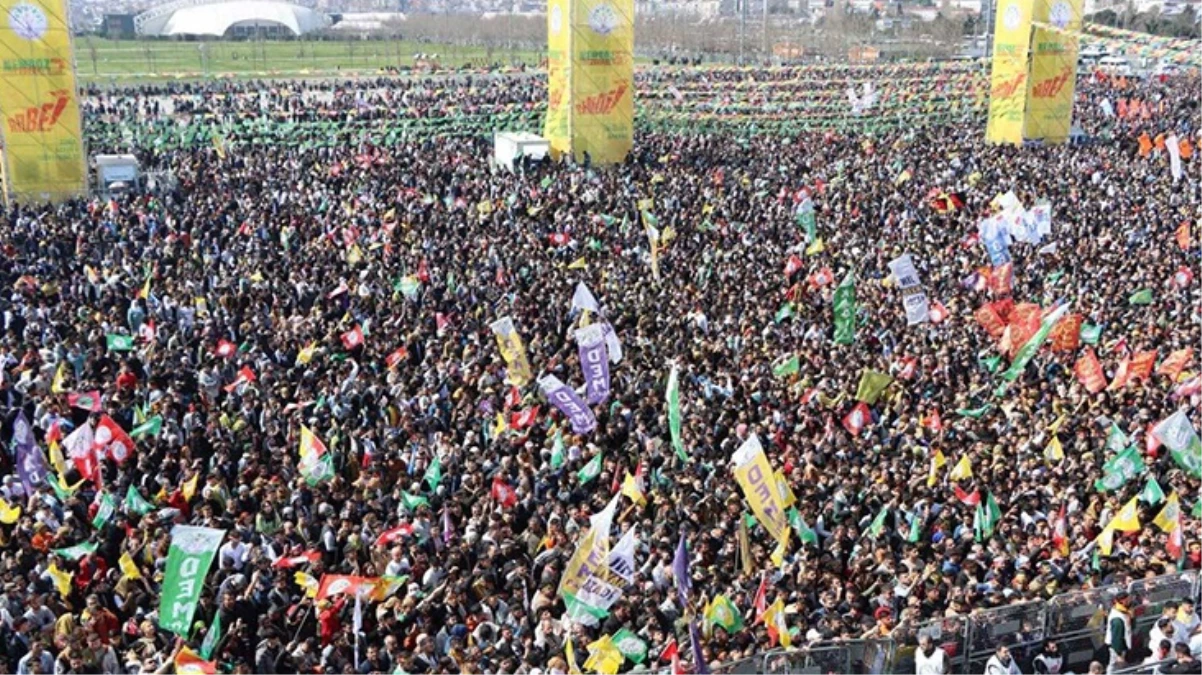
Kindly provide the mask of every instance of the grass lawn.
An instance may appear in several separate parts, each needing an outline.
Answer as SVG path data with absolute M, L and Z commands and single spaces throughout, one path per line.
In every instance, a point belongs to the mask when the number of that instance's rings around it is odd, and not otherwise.
M 407 40 L 317 42 L 313 41 L 220 41 L 188 42 L 145 40 L 116 41 L 87 36 L 77 38 L 75 44 L 77 72 L 82 81 L 166 79 L 232 76 L 299 76 L 358 72 L 366 75 L 388 66 L 413 66 L 415 54 L 438 54 L 438 63 L 444 67 L 519 62 L 536 65 L 542 54 L 529 50 L 488 49 L 483 47 L 425 43 Z

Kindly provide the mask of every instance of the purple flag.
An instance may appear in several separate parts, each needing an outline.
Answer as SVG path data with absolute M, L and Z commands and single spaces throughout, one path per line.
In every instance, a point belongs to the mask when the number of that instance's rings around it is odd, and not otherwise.
M 689 574 L 688 552 L 684 533 L 682 533 L 675 554 L 672 565 L 673 572 L 676 582 L 678 597 L 683 612 L 687 607 L 687 599 L 688 593 L 691 588 L 691 581 Z
M 703 654 L 697 626 L 694 619 L 690 619 L 689 624 L 689 629 L 694 667 L 693 672 L 699 675 L 707 675 L 711 672 Z
M 449 543 L 453 538 L 455 533 L 452 524 L 449 513 L 449 509 L 444 505 L 442 516 L 442 539 L 444 544 Z
M 610 375 L 604 331 L 600 324 L 593 324 L 575 331 L 575 337 L 578 344 L 580 361 L 583 369 L 586 383 L 586 399 L 589 405 L 603 403 L 610 395 Z
M 545 397 L 569 419 L 574 433 L 580 435 L 589 433 L 596 428 L 596 418 L 578 394 L 553 375 L 548 375 L 537 381 Z
M 27 495 L 32 494 L 36 486 L 44 482 L 49 470 L 45 456 L 37 445 L 27 418 L 22 410 L 14 422 L 13 439 L 15 448 L 18 473 Z

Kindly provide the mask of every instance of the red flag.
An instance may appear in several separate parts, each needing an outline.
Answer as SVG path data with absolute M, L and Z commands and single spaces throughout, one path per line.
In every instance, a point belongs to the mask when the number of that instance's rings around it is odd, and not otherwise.
M 133 440 L 112 418 L 106 414 L 101 416 L 94 433 L 92 449 L 94 453 L 105 453 L 114 461 L 121 464 L 128 460 L 134 451 L 135 447 Z
M 1070 313 L 1063 317 L 1056 325 L 1051 333 L 1053 351 L 1074 351 L 1080 346 L 1080 328 L 1083 321 L 1082 315 L 1075 313 Z
M 72 456 L 71 458 L 81 476 L 85 479 L 94 481 L 100 478 L 98 461 L 94 452 L 87 452 L 77 456 Z
M 146 321 L 140 328 L 138 332 L 141 339 L 146 343 L 154 343 L 157 338 L 157 331 L 155 323 L 153 320 Z
M 948 311 L 944 305 L 938 301 L 933 301 L 930 306 L 929 315 L 933 324 L 938 324 L 945 320 L 948 315 Z
M 412 536 L 414 531 L 413 525 L 405 523 L 385 531 L 376 539 L 376 547 L 386 547 L 400 540 L 404 537 Z
M 1192 270 L 1187 266 L 1180 266 L 1173 276 L 1173 283 L 1180 289 L 1186 288 L 1192 283 L 1193 277 Z
M 98 389 L 86 392 L 78 393 L 74 392 L 68 393 L 67 397 L 69 406 L 87 410 L 91 412 L 99 412 L 101 409 L 101 393 Z
M 845 429 L 854 436 L 858 436 L 870 420 L 870 411 L 866 403 L 860 402 L 843 418 L 842 423 Z
M 554 233 L 549 236 L 550 243 L 555 246 L 562 246 L 567 244 L 569 240 L 569 236 L 565 233 Z
M 802 260 L 795 254 L 793 254 L 787 259 L 784 271 L 787 280 L 795 273 L 803 268 L 804 264 Z
M 937 432 L 941 432 L 944 428 L 939 411 L 935 408 L 930 415 L 923 419 L 922 423 L 925 427 Z
M 753 606 L 756 611 L 755 623 L 761 623 L 763 614 L 767 611 L 767 604 L 766 595 L 767 589 L 766 576 L 762 572 L 761 577 L 761 582 L 754 597 Z
M 1068 556 L 1070 552 L 1067 529 L 1068 531 L 1066 508 L 1066 504 L 1062 503 L 1057 518 L 1053 525 L 1053 533 L 1052 540 L 1054 545 L 1063 556 Z
M 237 373 L 235 380 L 231 383 L 223 388 L 227 393 L 232 393 L 236 391 L 240 392 L 243 387 L 257 379 L 255 373 L 247 366 L 243 366 Z
M 1130 357 L 1124 357 L 1118 366 L 1113 379 L 1107 389 L 1109 391 L 1113 391 L 1125 387 L 1129 382 L 1131 378 L 1130 361 Z
M 1131 358 L 1130 367 L 1131 378 L 1136 379 L 1145 380 L 1151 377 L 1157 356 L 1157 351 L 1153 349 L 1139 352 Z
M 281 557 L 271 564 L 273 568 L 282 569 L 290 569 L 294 567 L 306 564 L 318 562 L 322 557 L 320 551 L 308 551 L 301 555 L 289 557 Z
M 536 420 L 540 407 L 536 405 L 524 411 L 515 412 L 511 416 L 510 427 L 516 430 L 531 426 Z
M 973 314 L 976 319 L 991 337 L 996 338 L 1001 337 L 1005 330 L 1005 324 L 992 304 L 985 304 L 977 309 Z
M 340 338 L 344 346 L 348 351 L 353 350 L 363 344 L 364 338 L 361 327 L 357 325 L 352 329 L 342 334 Z
M 823 267 L 810 276 L 808 280 L 809 285 L 813 288 L 819 288 L 828 285 L 834 281 L 833 273 L 829 267 Z
M 1074 373 L 1083 386 L 1093 395 L 1106 388 L 1106 381 L 1100 364 L 1092 348 L 1087 347 L 1074 366 Z
M 1155 423 L 1149 423 L 1146 428 L 1145 433 L 1145 453 L 1154 457 L 1156 454 L 1158 449 L 1162 444 L 1161 439 L 1158 438 L 1154 432 Z
M 396 367 L 401 361 L 408 357 L 407 348 L 403 345 L 386 356 L 385 360 L 387 368 L 392 369 Z
M 1180 513 L 1177 514 L 1175 527 L 1169 534 L 1166 546 L 1166 550 L 1174 560 L 1181 561 L 1183 554 L 1183 530 Z
M 416 275 L 422 283 L 429 283 L 431 278 L 428 269 L 427 261 L 423 259 L 419 261 Z
M 900 359 L 901 367 L 897 373 L 898 379 L 908 380 L 914 377 L 916 373 L 917 363 L 917 359 L 913 357 L 903 357 Z
M 1013 270 L 1013 262 L 1008 262 L 994 268 L 990 274 L 988 283 L 990 292 L 998 296 L 1005 296 L 1010 295 L 1012 290 Z
M 341 575 L 323 574 L 314 600 L 319 601 L 335 595 L 344 594 L 354 597 L 360 594 L 360 592 L 370 590 L 373 584 L 371 579 L 364 577 L 348 575 Z
M 1177 229 L 1175 235 L 1176 242 L 1181 250 L 1188 250 L 1190 247 L 1190 224 L 1189 220 L 1184 220 Z
M 1159 374 L 1166 375 L 1171 381 L 1175 382 L 1178 376 L 1189 363 L 1192 358 L 1193 352 L 1192 347 L 1187 347 L 1182 349 L 1174 351 L 1161 363 L 1156 372 Z
M 222 358 L 232 358 L 237 352 L 237 347 L 232 342 L 222 339 L 218 341 L 214 351 L 216 355 Z
M 967 493 L 957 484 L 955 484 L 954 489 L 955 497 L 962 503 L 968 506 L 977 506 L 980 502 L 980 495 L 979 490 L 975 489 L 971 494 Z
M 495 476 L 491 488 L 491 495 L 493 499 L 500 503 L 502 507 L 509 508 L 515 505 L 518 500 L 517 495 L 515 490 L 499 476 Z
M 520 405 L 521 397 L 520 389 L 515 386 L 510 386 L 506 395 L 504 404 L 507 409 Z
M 436 326 L 436 332 L 440 333 L 449 325 L 450 321 L 449 317 L 445 314 L 440 312 L 435 314 Z

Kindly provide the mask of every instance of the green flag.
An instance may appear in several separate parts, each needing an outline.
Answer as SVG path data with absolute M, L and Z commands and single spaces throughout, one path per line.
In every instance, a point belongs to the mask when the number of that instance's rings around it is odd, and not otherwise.
M 879 398 L 880 394 L 893 382 L 893 378 L 886 374 L 870 369 L 863 369 L 857 389 L 856 399 L 871 405 L 875 404 Z
M 439 458 L 436 454 L 428 467 L 424 475 L 424 480 L 427 484 L 432 492 L 436 490 L 442 480 L 441 463 Z
M 795 353 L 783 360 L 777 362 L 773 367 L 773 374 L 777 377 L 787 377 L 799 372 L 799 356 Z
M 1008 369 L 1002 373 L 1002 378 L 1007 382 L 1012 382 L 1017 379 L 1047 339 L 1053 328 L 1067 312 L 1069 308 L 1069 303 L 1064 303 L 1043 318 L 1039 329 L 1018 351 L 1014 360 Z
M 793 317 L 795 313 L 794 305 L 790 302 L 786 302 L 780 306 L 774 318 L 775 323 L 779 323 L 786 319 Z
M 810 208 L 803 208 L 798 210 L 796 214 L 796 220 L 799 226 L 805 230 L 806 236 L 806 243 L 810 243 L 814 241 L 816 237 L 816 213 L 811 203 Z
M 116 511 L 117 504 L 115 499 L 108 493 L 106 492 L 101 494 L 96 514 L 92 521 L 94 528 L 98 529 L 102 529 Z
M 743 522 L 744 526 L 749 530 L 753 529 L 758 523 L 758 519 L 752 514 L 745 512 L 742 514 Z
M 1101 326 L 1086 324 L 1082 324 L 1079 333 L 1081 341 L 1087 344 L 1096 346 L 1099 343 L 1102 330 Z
M 127 490 L 124 504 L 127 510 L 140 515 L 144 515 L 154 510 L 154 506 L 143 498 L 136 488 L 131 484 Z
M 999 354 L 994 356 L 982 358 L 978 358 L 978 364 L 982 366 L 988 373 L 993 374 L 997 372 L 1001 364 L 1002 358 Z
M 108 334 L 106 337 L 106 343 L 108 351 L 131 351 L 134 347 L 134 340 L 132 336 L 115 334 Z
M 922 527 L 922 519 L 916 514 L 910 514 L 910 528 L 906 540 L 909 543 L 916 543 L 921 539 Z
M 202 659 L 209 660 L 218 644 L 221 638 L 222 627 L 221 622 L 221 612 L 215 612 L 213 622 L 206 632 L 204 639 L 201 644 L 199 654 Z
M 98 547 L 98 543 L 94 542 L 85 542 L 72 546 L 59 549 L 52 549 L 52 553 L 71 560 L 77 560 L 96 551 Z
M 1199 498 L 1194 504 L 1190 512 L 1192 516 L 1197 517 L 1202 517 L 1202 498 Z
M 312 486 L 333 478 L 334 474 L 333 461 L 333 453 L 326 451 L 321 457 L 305 466 L 299 467 L 307 483 Z
M 46 474 L 46 481 L 52 488 L 59 502 L 64 502 L 69 498 L 71 493 L 62 486 L 55 473 L 51 472 Z
M 1153 301 L 1153 297 L 1151 289 L 1147 288 L 1143 288 L 1138 291 L 1129 297 L 1129 304 L 1134 305 L 1150 305 Z
M 597 621 L 610 616 L 608 611 L 591 605 L 578 599 L 574 594 L 565 591 L 562 595 L 565 606 L 565 616 L 572 620 L 589 625 L 596 625 Z
M 429 507 L 429 501 L 424 497 L 411 495 L 407 492 L 402 492 L 401 498 L 404 508 L 410 512 L 415 512 L 419 507 L 424 506 Z
M 1139 496 L 1139 500 L 1143 501 L 1151 505 L 1159 504 L 1165 500 L 1165 494 L 1154 476 L 1150 475 L 1144 487 Z
M 204 584 L 204 580 L 225 534 L 225 530 L 177 525 L 172 529 L 170 547 L 162 586 L 159 613 L 159 627 L 186 638 L 191 631 L 193 618 Z
M 407 299 L 413 299 L 417 294 L 420 289 L 421 283 L 419 279 L 413 275 L 406 275 L 397 280 L 394 284 L 394 291 L 400 291 Z
M 720 627 L 729 634 L 733 634 L 741 630 L 745 626 L 742 617 L 736 606 L 725 595 L 719 594 L 708 603 L 704 610 L 704 620 L 707 625 Z
M 155 415 L 134 428 L 130 431 L 130 436 L 135 439 L 148 435 L 156 438 L 162 432 L 163 419 L 161 415 Z
M 979 419 L 993 408 L 993 404 L 987 404 L 975 409 L 969 409 L 961 408 L 956 410 L 956 414 L 963 417 L 970 417 L 974 419 Z
M 550 463 L 552 470 L 557 470 L 562 467 L 566 459 L 566 454 L 562 436 L 562 431 L 557 428 L 553 441 L 553 445 Z
M 578 471 L 577 475 L 578 481 L 582 486 L 594 479 L 601 473 L 603 462 L 603 453 L 598 453 L 583 467 Z
M 817 533 L 807 525 L 800 513 L 796 508 L 790 508 L 787 512 L 788 521 L 795 531 L 803 545 L 807 544 L 812 544 L 817 545 L 818 541 Z
M 1134 444 L 1118 454 L 1105 463 L 1102 470 L 1104 475 L 1095 482 L 1095 489 L 1100 492 L 1105 492 L 1119 489 L 1130 479 L 1144 472 L 1146 468 L 1143 457 Z
M 877 539 L 883 531 L 886 517 L 888 513 L 888 506 L 882 506 L 881 510 L 870 524 L 866 534 L 873 539 Z
M 1108 453 L 1116 454 L 1121 452 L 1130 445 L 1129 439 L 1116 423 L 1112 422 L 1105 444 L 1105 448 Z
M 624 627 L 612 635 L 612 641 L 625 658 L 637 664 L 641 664 L 646 660 L 648 648 L 646 642 L 640 639 L 635 633 Z
M 673 449 L 682 462 L 688 462 L 689 458 L 685 450 L 681 433 L 682 419 L 681 421 L 680 399 L 678 366 L 673 364 L 670 372 L 666 390 L 666 394 L 668 405 L 668 413 L 671 441 Z
M 834 293 L 833 304 L 834 322 L 835 320 L 834 338 L 836 344 L 847 345 L 853 344 L 855 340 L 855 320 L 856 306 L 854 273 L 849 271 Z
M 974 540 L 978 542 L 986 541 L 993 536 L 994 530 L 1001 517 L 1001 512 L 991 492 L 989 492 L 984 503 L 977 503 L 974 519 Z

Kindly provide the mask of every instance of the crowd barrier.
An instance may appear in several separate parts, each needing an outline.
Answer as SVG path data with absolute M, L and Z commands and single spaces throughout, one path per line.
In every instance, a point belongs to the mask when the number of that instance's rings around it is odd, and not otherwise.
M 1124 590 L 1135 599 L 1133 628 L 1135 653 L 1146 653 L 1147 633 L 1161 613 L 1165 603 L 1191 598 L 1197 601 L 1202 588 L 1198 570 L 1187 571 L 1058 595 L 1046 601 L 1034 601 L 974 612 L 967 616 L 938 619 L 916 625 L 899 625 L 888 639 L 821 642 L 797 649 L 775 649 L 757 657 L 748 671 L 748 659 L 725 665 L 714 672 L 729 673 L 810 674 L 833 673 L 877 674 L 914 672 L 914 656 L 919 636 L 927 635 L 948 654 L 948 673 L 983 673 L 987 661 L 1002 641 L 1009 645 L 1023 672 L 1030 672 L 1030 662 L 1047 640 L 1056 640 L 1065 659 L 1064 671 L 1086 672 L 1092 660 L 1104 660 L 1106 619 L 1116 596 Z M 1150 674 L 1154 665 L 1138 665 L 1113 671 L 1138 675 Z

